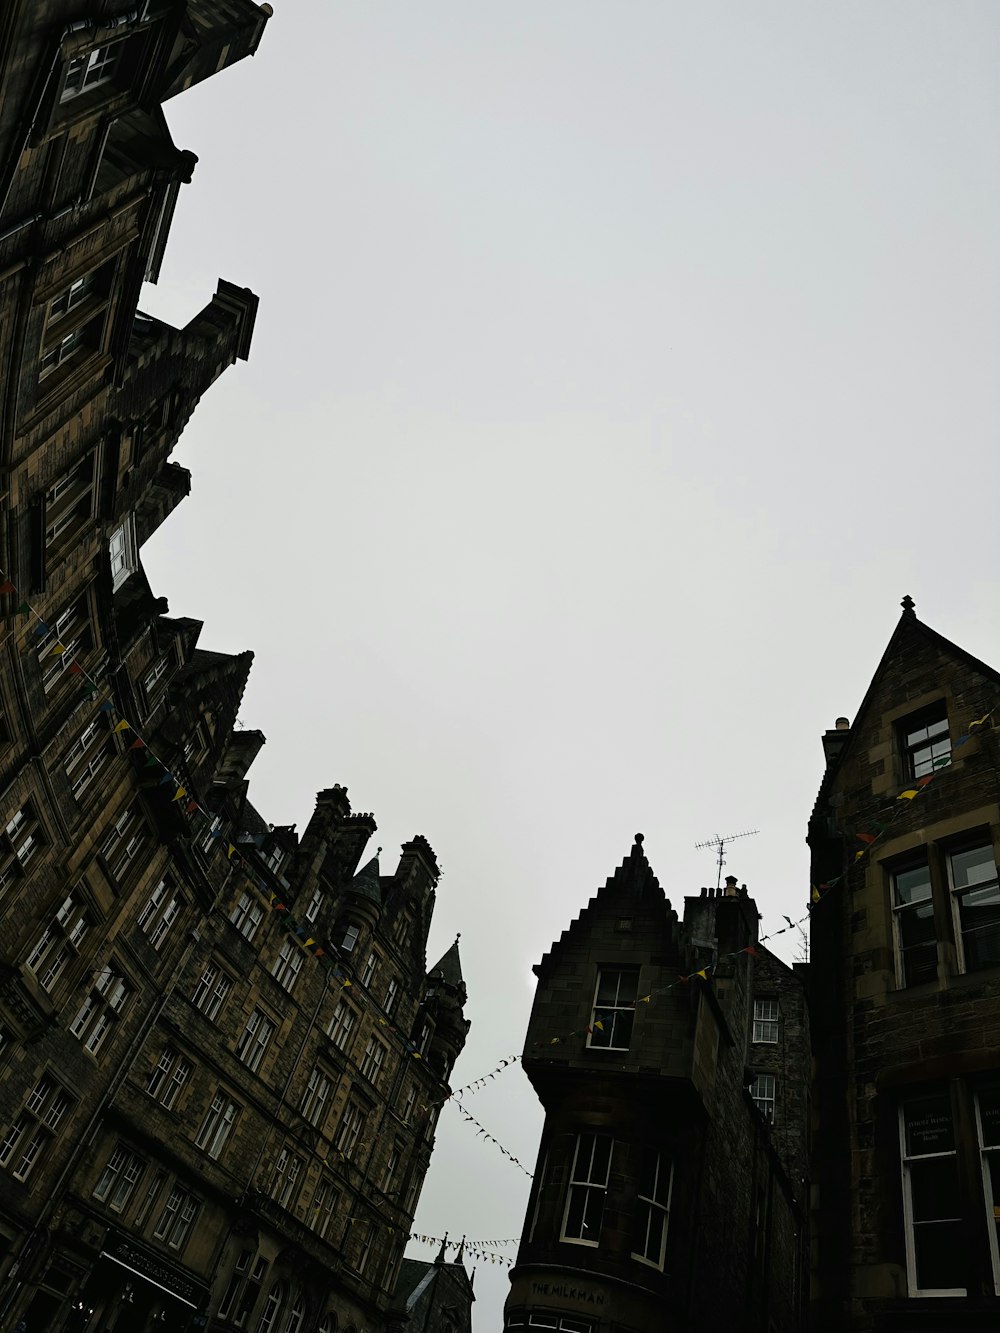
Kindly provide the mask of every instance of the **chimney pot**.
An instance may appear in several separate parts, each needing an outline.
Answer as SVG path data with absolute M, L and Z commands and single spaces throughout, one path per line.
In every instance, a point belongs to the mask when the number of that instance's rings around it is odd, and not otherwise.
M 725 886 L 724 897 L 737 897 L 737 881 L 736 876 L 725 876 Z
M 837 718 L 835 724 L 835 729 L 838 731 L 845 731 L 850 729 L 850 722 L 848 718 L 843 716 Z

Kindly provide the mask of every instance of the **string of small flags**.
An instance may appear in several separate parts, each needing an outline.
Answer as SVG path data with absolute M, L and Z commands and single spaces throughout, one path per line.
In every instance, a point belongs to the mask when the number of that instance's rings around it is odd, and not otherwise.
M 519 1061 L 520 1057 L 515 1054 L 504 1059 L 489 1073 L 451 1092 L 448 1097 L 439 1102 L 431 1104 L 438 1105 L 443 1105 L 445 1101 L 455 1098 L 459 1098 L 466 1093 L 471 1095 L 478 1091 L 490 1081 L 497 1077 L 501 1072 Z
M 460 1099 L 456 1099 L 453 1103 L 457 1108 L 465 1121 L 474 1125 L 477 1129 L 477 1137 L 484 1136 L 485 1141 L 494 1144 L 504 1156 L 530 1179 L 534 1177 L 515 1156 L 511 1153 L 476 1119 L 468 1112 Z
M 420 1243 L 439 1248 L 443 1246 L 448 1250 L 471 1253 L 487 1262 L 508 1267 L 513 1266 L 514 1260 L 506 1255 L 497 1253 L 488 1247 L 499 1245 L 519 1244 L 520 1238 L 497 1241 L 471 1241 L 464 1238 L 460 1241 L 451 1241 L 446 1234 L 444 1238 L 420 1234 L 411 1234 L 409 1239 Z
M 756 948 L 751 944 L 737 951 L 723 955 L 711 963 L 689 974 L 679 975 L 676 980 L 668 985 L 652 988 L 648 994 L 637 999 L 636 1006 L 642 1004 L 651 1005 L 654 996 L 662 996 L 682 985 L 688 984 L 697 979 L 709 983 L 720 962 L 735 958 L 745 954 L 752 956 L 756 954 Z M 610 1022 L 616 1010 L 595 1010 L 593 1023 L 578 1029 L 534 1043 L 534 1049 L 559 1044 L 581 1035 L 591 1036 L 594 1031 L 603 1031 L 606 1022 Z

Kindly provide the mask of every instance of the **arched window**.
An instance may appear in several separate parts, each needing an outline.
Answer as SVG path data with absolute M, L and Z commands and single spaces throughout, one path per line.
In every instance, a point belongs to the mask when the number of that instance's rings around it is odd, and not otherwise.
M 277 1282 L 272 1287 L 266 1299 L 257 1328 L 257 1333 L 274 1333 L 278 1326 L 278 1320 L 287 1296 L 287 1290 L 285 1282 Z
M 317 1333 L 337 1333 L 337 1316 L 333 1311 L 326 1314 L 318 1327 Z
M 304 1296 L 300 1292 L 296 1297 L 284 1328 L 284 1333 L 301 1333 L 305 1318 L 306 1309 Z

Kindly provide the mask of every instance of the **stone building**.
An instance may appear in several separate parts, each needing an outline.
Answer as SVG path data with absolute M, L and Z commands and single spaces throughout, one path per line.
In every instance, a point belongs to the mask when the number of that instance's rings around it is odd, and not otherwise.
M 817 900 L 812 914 L 811 1005 L 816 1072 L 813 1099 L 813 1325 L 818 1333 L 847 1330 L 937 1333 L 1000 1328 L 1000 895 L 996 867 L 1000 820 L 996 712 L 1000 699 L 1000 674 L 918 620 L 908 597 L 899 621 L 852 725 L 843 717 L 823 738 L 827 765 L 808 830 Z
M 475 1300 L 472 1278 L 465 1271 L 462 1247 L 457 1252 L 454 1259 L 449 1261 L 446 1256 L 446 1243 L 442 1243 L 441 1249 L 433 1262 L 403 1259 L 397 1286 L 397 1300 L 404 1303 L 408 1318 L 407 1333 L 472 1333 L 471 1308 Z
M 527 1216 L 506 1306 L 505 1328 L 556 1328 L 568 1333 L 646 1333 L 714 1327 L 789 1333 L 802 1327 L 808 1027 L 802 977 L 759 945 L 756 905 L 734 881 L 686 899 L 682 921 L 664 895 L 637 837 L 626 860 L 535 967 L 538 982 L 522 1059 L 546 1114 Z
M 161 102 L 255 51 L 271 9 L 247 0 L 143 0 L 127 10 L 67 0 L 13 0 L 0 14 L 0 436 L 4 473 L 0 498 L 0 1328 L 29 1333 L 134 1333 L 207 1327 L 263 1333 L 375 1333 L 405 1326 L 406 1306 L 393 1295 L 401 1253 L 431 1153 L 436 1116 L 468 1027 L 457 944 L 428 973 L 425 952 L 439 869 L 429 842 L 414 836 L 388 874 L 368 851 L 376 821 L 352 810 L 344 787 L 321 791 L 305 831 L 271 826 L 249 803 L 247 773 L 265 738 L 235 725 L 253 655 L 211 652 L 200 645 L 201 623 L 171 616 L 149 586 L 139 558 L 142 545 L 190 488 L 190 475 L 168 459 L 203 391 L 249 349 L 258 302 L 252 292 L 225 281 L 185 329 L 175 329 L 138 310 L 142 281 L 156 278 L 180 184 L 189 179 L 196 159 L 172 144 Z

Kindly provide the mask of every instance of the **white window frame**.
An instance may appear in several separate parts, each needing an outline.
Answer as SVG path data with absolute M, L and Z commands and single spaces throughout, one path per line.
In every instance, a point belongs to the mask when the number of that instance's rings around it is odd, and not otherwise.
M 71 892 L 62 902 L 53 920 L 45 929 L 25 963 L 35 976 L 40 986 L 48 993 L 52 991 L 70 961 L 78 955 L 79 945 L 92 924 L 87 913 L 85 905 L 76 892 Z
M 66 1114 L 72 1104 L 69 1096 L 59 1083 L 47 1074 L 43 1074 L 26 1100 L 24 1107 L 0 1142 L 0 1165 L 9 1170 L 16 1180 L 25 1181 L 51 1145 Z
M 949 849 L 946 858 L 948 884 L 960 972 L 981 971 L 997 964 L 985 963 L 973 969 L 969 968 L 962 917 L 962 899 L 964 895 L 989 890 L 996 890 L 1000 887 L 994 846 L 988 835 L 984 832 L 980 840 Z M 988 850 L 991 856 L 992 875 L 971 884 L 956 884 L 955 859 L 969 853 Z
M 193 991 L 191 999 L 192 1004 L 210 1020 L 214 1022 L 221 1010 L 232 989 L 232 977 L 213 959 L 208 959 L 205 964 Z
M 912 985 L 929 984 L 932 978 L 908 982 L 906 976 L 904 950 L 900 920 L 903 913 L 911 911 L 916 912 L 926 904 L 931 904 L 932 920 L 934 903 L 933 880 L 929 862 L 925 860 L 902 865 L 889 871 L 893 927 L 893 939 L 897 989 L 905 989 Z M 908 901 L 900 901 L 899 879 L 918 870 L 926 871 L 928 892 L 924 898 Z M 937 932 L 935 923 L 934 939 L 908 948 L 929 947 L 932 943 L 937 951 Z M 936 962 L 933 980 L 937 978 L 938 967 Z
M 366 987 L 370 987 L 378 971 L 380 960 L 373 950 L 369 955 L 364 968 L 361 978 L 361 983 Z
M 592 1049 L 626 1051 L 630 1049 L 638 996 L 639 968 L 626 966 L 616 967 L 603 967 L 598 968 L 590 1025 L 591 1031 L 587 1033 L 586 1045 Z M 618 976 L 615 986 L 615 1002 L 610 1004 L 598 1004 L 603 978 Z M 628 1040 L 624 1046 L 616 1043 L 619 1014 L 628 1014 L 630 1021 L 628 1027 Z M 622 978 L 627 978 L 635 994 L 631 1001 L 621 1001 Z M 610 1028 L 608 1040 L 604 1041 L 603 1037 L 608 1025 L 604 1018 L 610 1014 Z
M 130 513 L 123 520 L 110 534 L 108 540 L 108 554 L 112 580 L 112 589 L 116 593 L 138 568 L 138 553 L 134 515 Z
M 230 921 L 247 941 L 252 941 L 264 916 L 264 907 L 249 890 L 243 890 L 230 916 Z
M 1000 1090 L 995 1086 L 976 1089 L 975 1099 L 977 1134 L 988 1230 L 993 1274 L 994 1294 L 1000 1295 L 1000 1215 L 997 1211 L 1000 1206 L 1000 1191 L 994 1194 L 990 1164 L 991 1159 L 997 1163 L 997 1178 L 1000 1182 L 1000 1135 L 995 1143 L 987 1143 L 982 1114 L 981 1097 L 988 1094 L 1000 1101 Z
M 130 982 L 113 964 L 107 964 L 98 971 L 93 986 L 69 1028 L 70 1033 L 80 1041 L 86 1051 L 95 1056 L 102 1047 L 107 1037 L 124 1011 L 134 991 Z
M 588 1131 L 577 1134 L 574 1150 L 573 1163 L 568 1183 L 560 1228 L 560 1242 L 599 1248 L 615 1141 L 612 1135 Z M 583 1191 L 584 1202 L 581 1226 L 587 1215 L 592 1193 L 600 1196 L 600 1217 L 597 1228 L 597 1239 L 589 1239 L 584 1236 L 569 1235 L 567 1229 L 576 1191 Z M 598 1142 L 607 1143 L 607 1167 L 601 1180 L 599 1165 L 595 1162 Z
M 357 1015 L 345 999 L 341 998 L 338 1002 L 327 1029 L 327 1034 L 336 1048 L 348 1055 Z
M 154 888 L 137 921 L 137 925 L 147 937 L 149 944 L 158 951 L 184 905 L 183 897 L 170 879 L 161 879 Z
M 182 1251 L 189 1237 L 201 1203 L 194 1195 L 175 1184 L 165 1204 L 153 1233 L 154 1238 L 166 1244 L 173 1250 Z
M 304 956 L 300 948 L 291 938 L 287 938 L 283 943 L 272 966 L 271 973 L 275 980 L 291 995 L 297 979 L 301 970 Z
M 92 629 L 88 609 L 87 595 L 85 591 L 79 595 L 50 625 L 36 645 L 36 652 L 45 693 L 49 693 L 62 678 L 74 661 L 91 650 L 93 639 Z M 52 656 L 52 650 L 58 642 L 66 649 L 63 653 Z
M 216 1092 L 203 1121 L 195 1141 L 196 1146 L 214 1160 L 218 1160 L 225 1148 L 242 1108 L 220 1088 Z
M 779 1040 L 780 1010 L 778 999 L 773 997 L 755 998 L 754 1003 L 752 1038 L 753 1043 L 777 1044 Z
M 91 89 L 112 81 L 115 76 L 125 42 L 119 41 L 105 44 L 75 57 L 68 62 L 60 94 L 60 105 L 69 102 Z
M 950 727 L 945 702 L 941 701 L 939 708 L 932 708 L 920 715 L 929 719 L 921 726 L 914 727 L 913 722 L 905 719 L 899 724 L 907 781 L 915 780 L 936 772 L 950 763 L 953 748 L 950 736 Z
M 301 1183 L 301 1178 L 304 1174 L 304 1161 L 287 1147 L 281 1147 L 275 1163 L 275 1172 L 271 1190 L 271 1197 L 279 1206 L 289 1211 L 294 1209 Z
M 168 1110 L 172 1110 L 190 1075 L 192 1066 L 174 1047 L 166 1046 L 151 1074 L 145 1090 L 147 1094 Z
M 315 1066 L 310 1073 L 308 1082 L 302 1098 L 301 1114 L 306 1121 L 314 1127 L 321 1130 L 328 1111 L 333 1084 L 333 1080 L 320 1066 Z
M 113 1212 L 121 1213 L 125 1210 L 141 1180 L 147 1165 L 146 1160 L 129 1149 L 125 1144 L 118 1142 L 112 1151 L 92 1193 L 92 1197 L 103 1203 Z
M 271 1039 L 277 1029 L 277 1023 L 261 1010 L 256 1007 L 250 1015 L 236 1047 L 236 1055 L 250 1072 L 256 1073 L 259 1069 Z
M 957 1171 L 957 1152 L 953 1121 L 949 1112 L 952 1128 L 952 1148 L 944 1152 L 907 1155 L 905 1111 L 907 1106 L 929 1098 L 914 1097 L 910 1102 L 902 1102 L 898 1109 L 899 1139 L 903 1200 L 903 1210 L 908 1291 L 909 1297 L 943 1296 L 963 1296 L 967 1294 L 966 1288 L 935 1289 L 922 1289 L 917 1286 L 916 1254 L 911 1185 L 912 1163 L 948 1158 L 955 1159 Z M 941 1218 L 937 1221 L 961 1220 Z
M 364 1116 L 360 1107 L 357 1103 L 349 1101 L 344 1107 L 334 1135 L 333 1146 L 346 1157 L 350 1158 L 356 1146 Z
M 775 1074 L 767 1071 L 755 1072 L 753 1081 L 750 1087 L 750 1093 L 755 1105 L 767 1123 L 773 1125 L 775 1121 L 777 1093 L 777 1079 Z
M 345 928 L 342 941 L 339 947 L 342 954 L 348 954 L 352 953 L 357 943 L 360 933 L 360 927 L 350 924 Z
M 673 1179 L 673 1162 L 659 1150 L 655 1154 L 652 1195 L 643 1195 L 640 1188 L 637 1194 L 636 1221 L 637 1227 L 643 1210 L 645 1208 L 645 1245 L 642 1252 L 631 1251 L 631 1258 L 663 1272 L 664 1267 L 669 1224 Z M 648 1257 L 651 1229 L 654 1217 L 663 1219 L 658 1259 Z M 665 1195 L 661 1188 L 664 1173 L 667 1177 Z
M 377 1087 L 387 1051 L 386 1046 L 373 1035 L 368 1041 L 360 1068 L 361 1075 L 369 1080 L 373 1086 Z
M 310 899 L 304 911 L 304 918 L 312 924 L 317 920 L 324 896 L 322 888 L 318 886 L 314 888 Z M 277 866 L 274 866 L 273 869 L 277 870 Z M 279 864 L 281 859 L 279 854 Z
M 148 831 L 141 812 L 136 805 L 128 805 L 121 811 L 105 838 L 101 851 L 109 870 L 116 881 L 123 881 L 134 859 L 145 843 Z
M 321 1239 L 326 1238 L 337 1212 L 342 1194 L 330 1178 L 322 1178 L 316 1185 L 310 1209 L 310 1229 Z

